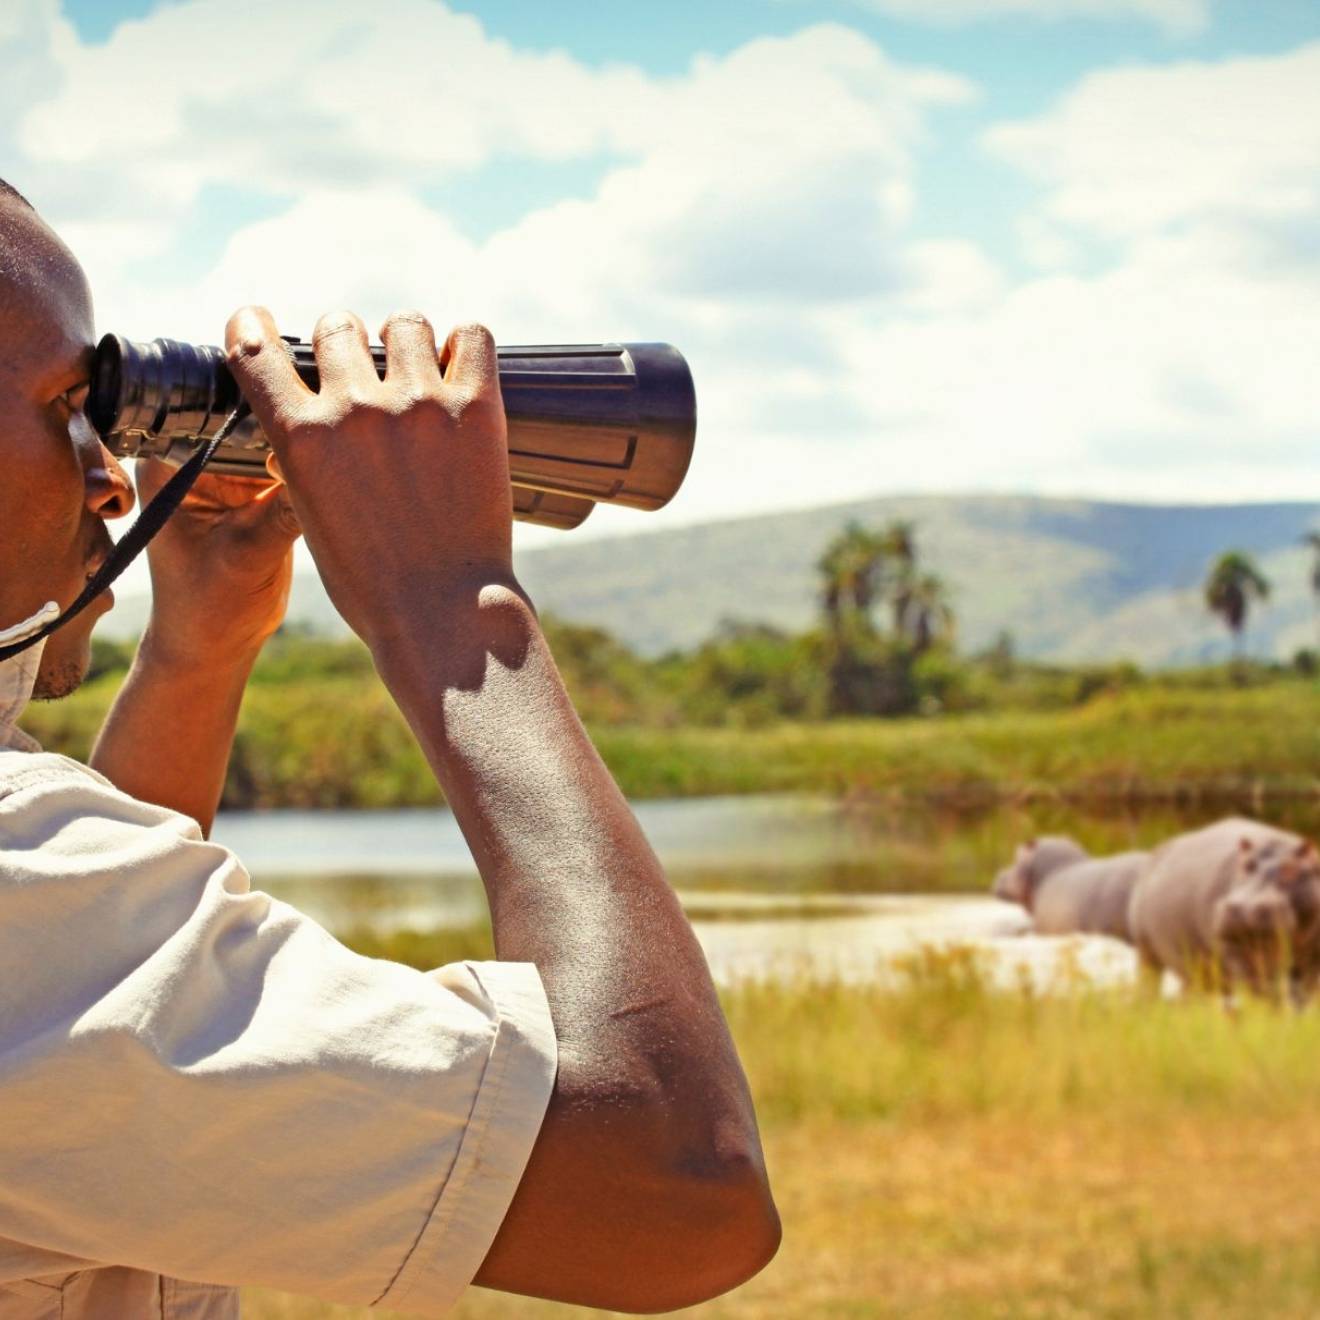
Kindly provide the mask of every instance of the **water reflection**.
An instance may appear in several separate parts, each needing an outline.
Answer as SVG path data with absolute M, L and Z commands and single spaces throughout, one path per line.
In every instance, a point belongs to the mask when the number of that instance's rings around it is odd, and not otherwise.
M 962 812 L 884 802 L 772 796 L 636 803 L 637 815 L 676 885 L 721 979 L 796 965 L 840 975 L 874 975 L 878 964 L 916 943 L 999 941 L 1006 969 L 1036 981 L 1051 974 L 1060 954 L 1060 942 L 1007 938 L 1022 928 L 1022 913 L 984 897 L 991 878 L 1020 841 L 1041 833 L 1068 833 L 1096 853 L 1146 847 L 1227 814 L 1220 806 L 1167 804 L 1138 810 L 1088 810 L 1063 802 L 1037 801 Z M 243 858 L 258 885 L 284 898 L 334 931 L 368 927 L 380 933 L 469 927 L 486 922 L 485 898 L 461 833 L 446 811 L 228 813 L 218 820 L 214 836 Z M 1088 941 L 1066 954 L 1106 980 L 1131 975 L 1130 953 L 1109 941 Z M 1295 801 L 1270 810 L 1269 820 L 1320 839 L 1320 805 Z
M 776 977 L 809 977 L 849 981 L 895 981 L 918 951 L 957 947 L 977 950 L 988 980 L 1005 988 L 1028 986 L 1039 992 L 1073 988 L 1081 982 L 1097 986 L 1135 983 L 1138 972 L 1135 950 L 1105 937 L 1046 938 L 1028 934 L 1029 921 L 1022 909 L 982 896 L 928 895 L 894 895 L 861 900 L 853 915 L 730 923 L 694 919 L 693 923 L 717 982 L 728 984 L 743 980 Z

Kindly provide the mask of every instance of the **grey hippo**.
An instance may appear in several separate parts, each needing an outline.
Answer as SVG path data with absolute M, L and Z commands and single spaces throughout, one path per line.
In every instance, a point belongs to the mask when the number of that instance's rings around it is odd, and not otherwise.
M 1129 941 L 1128 905 L 1136 880 L 1150 859 L 1150 853 L 1135 851 L 1107 857 L 1092 857 L 1078 842 L 1065 836 L 1045 836 L 1020 845 L 1011 864 L 997 875 L 991 890 L 1000 899 L 1021 904 L 1031 916 L 1037 933 L 1056 935 L 1078 933 L 1099 934 Z
M 1132 936 L 1147 970 L 1173 969 L 1186 984 L 1231 992 L 1239 986 L 1258 994 L 1277 995 L 1286 990 L 1299 1004 L 1312 995 L 1320 969 L 1320 858 L 1313 843 L 1296 834 L 1245 818 L 1230 818 L 1178 836 L 1158 848 L 1133 891 L 1128 916 Z

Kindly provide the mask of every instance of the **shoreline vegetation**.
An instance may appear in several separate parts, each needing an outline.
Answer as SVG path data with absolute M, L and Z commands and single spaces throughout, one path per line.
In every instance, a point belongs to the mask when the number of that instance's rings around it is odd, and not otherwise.
M 577 709 L 624 794 L 634 799 L 799 792 L 967 809 L 1007 802 L 1056 801 L 1093 806 L 1171 803 L 1259 809 L 1265 802 L 1320 797 L 1320 651 L 1300 648 L 1289 666 L 1244 658 L 1247 615 L 1271 588 L 1247 553 L 1229 549 L 1212 564 L 1204 589 L 1205 607 L 1227 625 L 1233 658 L 1230 664 L 1144 673 L 1129 662 L 1065 666 L 1022 659 L 1008 630 L 978 654 L 960 654 L 951 593 L 919 554 L 916 524 L 898 519 L 878 528 L 851 522 L 826 545 L 817 562 L 817 624 L 796 634 L 753 619 L 724 619 L 702 645 L 651 659 L 603 629 L 544 616 L 542 627 Z M 221 806 L 227 809 L 425 807 L 441 800 L 433 777 L 359 640 L 332 641 L 286 626 L 264 649 L 248 685 Z M 45 746 L 83 760 L 133 654 L 132 644 L 96 640 L 90 682 L 66 702 L 30 709 L 24 723 Z M 1320 603 L 1319 558 L 1310 582 Z M 1305 541 L 1320 555 L 1320 533 Z
M 965 700 L 897 717 L 788 717 L 731 699 L 719 704 L 690 672 L 698 657 L 644 663 L 625 651 L 610 662 L 594 631 L 557 626 L 550 632 L 556 654 L 598 748 L 626 794 L 635 799 L 798 792 L 974 809 L 1005 802 L 1061 802 L 1082 805 L 1211 804 L 1250 810 L 1269 802 L 1320 798 L 1320 684 L 1310 673 L 1283 666 L 1246 665 L 1144 674 L 1128 666 L 1066 668 L 1014 662 L 1006 674 L 1001 661 L 962 662 Z M 433 777 L 359 643 L 277 637 L 256 669 L 245 700 L 223 802 L 226 809 L 422 807 L 441 801 Z M 98 644 L 93 678 L 71 698 L 31 706 L 23 724 L 49 749 L 84 759 L 132 655 L 126 646 Z M 697 688 L 701 699 L 681 696 L 684 684 Z

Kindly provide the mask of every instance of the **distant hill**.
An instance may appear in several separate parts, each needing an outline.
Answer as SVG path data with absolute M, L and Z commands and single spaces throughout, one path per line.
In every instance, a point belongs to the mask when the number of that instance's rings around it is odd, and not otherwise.
M 921 559 L 950 582 L 962 648 L 978 650 L 1006 629 L 1022 655 L 1071 661 L 1129 658 L 1149 667 L 1221 658 L 1228 651 L 1225 631 L 1202 607 L 1200 588 L 1210 561 L 1225 549 L 1241 548 L 1255 555 L 1275 587 L 1270 603 L 1250 615 L 1248 643 L 1253 654 L 1286 656 L 1317 638 L 1309 581 L 1310 557 L 1298 540 L 1320 521 L 1320 505 L 1308 503 L 1165 506 L 1006 496 L 925 496 L 882 498 L 600 540 L 565 539 L 520 553 L 517 572 L 540 609 L 573 621 L 601 625 L 647 655 L 692 646 L 707 638 L 723 619 L 760 620 L 793 630 L 808 626 L 816 613 L 815 563 L 828 540 L 850 520 L 876 526 L 897 518 L 914 522 Z M 328 635 L 345 631 L 314 575 L 300 574 L 295 583 L 289 617 Z M 125 599 L 102 627 L 113 635 L 137 632 L 146 616 L 146 601 Z

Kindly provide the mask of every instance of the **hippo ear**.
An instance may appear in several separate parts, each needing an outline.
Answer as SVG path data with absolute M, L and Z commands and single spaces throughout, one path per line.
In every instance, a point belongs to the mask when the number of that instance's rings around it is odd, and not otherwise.
M 1243 853 L 1250 853 L 1253 846 L 1251 840 L 1245 836 L 1241 836 L 1239 843 L 1239 847 Z
M 1299 858 L 1306 856 L 1311 849 L 1312 845 L 1308 841 L 1303 839 L 1298 842 L 1294 855 Z

